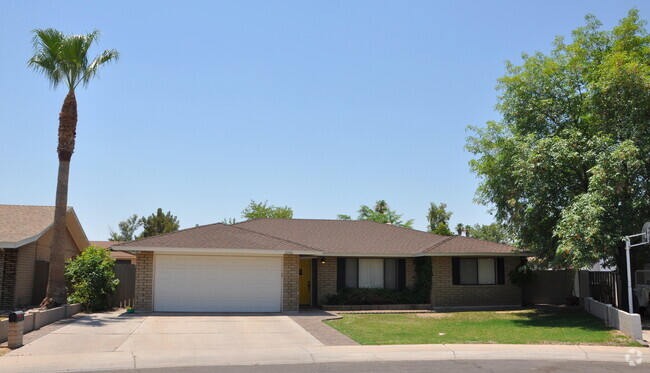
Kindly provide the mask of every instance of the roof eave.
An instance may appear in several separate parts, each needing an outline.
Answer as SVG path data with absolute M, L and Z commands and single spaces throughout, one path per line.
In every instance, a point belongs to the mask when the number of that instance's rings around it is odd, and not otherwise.
M 425 256 L 439 257 L 442 256 L 458 256 L 456 257 L 465 256 L 499 256 L 526 257 L 531 256 L 530 253 L 518 252 L 501 253 L 497 252 L 450 252 L 448 253 L 424 253 Z
M 226 248 L 190 248 L 168 247 L 148 247 L 126 246 L 119 246 L 119 251 L 132 252 L 150 251 L 154 252 L 181 253 L 190 253 L 221 254 L 254 254 L 277 255 L 322 255 L 323 251 L 313 250 L 286 250 L 264 249 L 248 249 Z

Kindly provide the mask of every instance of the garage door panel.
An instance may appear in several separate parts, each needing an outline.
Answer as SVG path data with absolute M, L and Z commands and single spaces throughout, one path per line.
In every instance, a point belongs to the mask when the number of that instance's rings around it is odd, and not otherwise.
M 155 259 L 154 305 L 155 311 L 188 312 L 279 312 L 281 308 L 281 277 L 282 263 L 279 257 L 195 256 L 159 254 Z

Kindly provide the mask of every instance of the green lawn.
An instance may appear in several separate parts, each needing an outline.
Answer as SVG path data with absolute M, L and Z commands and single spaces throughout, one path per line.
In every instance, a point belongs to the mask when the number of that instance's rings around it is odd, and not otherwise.
M 640 346 L 637 342 L 604 325 L 600 320 L 583 311 L 575 310 L 524 310 L 509 312 L 493 312 L 495 311 L 416 314 L 344 314 L 342 319 L 327 321 L 329 325 L 363 345 L 384 344 L 426 344 L 449 343 L 494 343 L 517 344 L 584 344 L 634 346 Z

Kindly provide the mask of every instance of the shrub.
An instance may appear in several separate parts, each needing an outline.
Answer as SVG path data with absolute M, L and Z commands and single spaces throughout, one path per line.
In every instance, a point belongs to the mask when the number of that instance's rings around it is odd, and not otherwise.
M 108 251 L 101 247 L 90 246 L 83 251 L 82 254 L 70 259 L 66 262 L 65 275 L 70 288 L 68 301 L 72 303 L 81 303 L 87 312 L 91 312 L 104 310 L 108 308 L 107 298 L 113 294 L 117 285 L 120 281 L 115 278 L 115 274 L 113 270 L 115 261 L 110 255 Z
M 417 292 L 419 297 L 425 301 L 419 303 L 430 303 L 430 298 L 432 283 L 432 264 L 431 257 L 414 257 L 415 273 L 415 278 L 414 291 Z
M 528 285 L 534 282 L 535 278 L 535 274 L 529 263 L 525 263 L 510 271 L 509 276 L 511 283 L 512 283 L 521 287 Z
M 324 304 L 331 305 L 372 305 L 395 304 L 411 304 L 428 303 L 428 300 L 422 298 L 421 292 L 413 289 L 407 289 L 400 291 L 378 288 L 343 288 L 337 294 L 333 294 L 327 297 Z

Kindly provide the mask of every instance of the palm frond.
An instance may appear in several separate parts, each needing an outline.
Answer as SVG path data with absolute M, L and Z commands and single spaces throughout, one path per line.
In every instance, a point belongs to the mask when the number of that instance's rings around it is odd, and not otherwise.
M 104 64 L 116 61 L 119 59 L 119 52 L 113 49 L 111 50 L 106 50 L 101 54 L 95 57 L 86 70 L 83 80 L 84 86 L 87 86 L 89 82 L 97 73 L 100 66 Z
M 29 66 L 46 77 L 50 83 L 51 87 L 55 89 L 62 80 L 64 76 L 63 72 L 58 64 L 60 47 L 65 37 L 62 33 L 54 29 L 49 28 L 47 29 L 38 29 L 34 30 L 33 44 L 34 54 L 28 62 Z
M 90 48 L 99 38 L 100 32 L 96 30 L 84 35 L 71 35 L 67 36 L 56 29 L 35 29 L 33 42 L 34 48 L 34 54 L 28 62 L 28 66 L 41 73 L 49 80 L 52 87 L 56 88 L 61 82 L 65 82 L 70 90 L 74 90 L 82 81 L 85 87 L 97 73 L 99 66 L 105 63 L 118 59 L 119 53 L 114 50 L 107 50 L 95 58 L 89 64 L 88 52 Z

